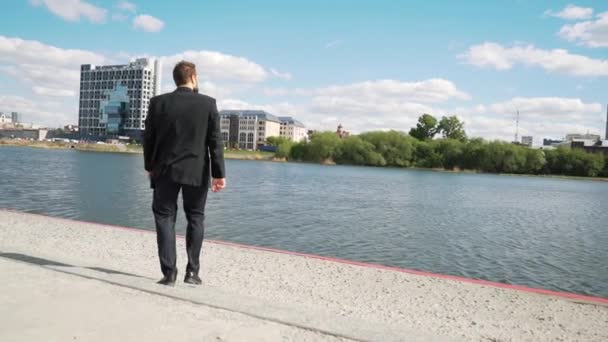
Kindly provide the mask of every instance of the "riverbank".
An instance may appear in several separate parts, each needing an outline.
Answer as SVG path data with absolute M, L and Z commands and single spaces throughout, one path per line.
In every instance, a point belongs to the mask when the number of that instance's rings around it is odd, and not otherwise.
M 143 149 L 141 145 L 109 144 L 83 143 L 52 142 L 42 141 L 16 140 L 10 140 L 4 139 L 0 141 L 0 146 L 27 147 L 45 149 L 72 149 L 81 151 L 92 152 L 121 153 L 126 153 L 143 154 Z M 235 151 L 229 150 L 225 152 L 225 159 L 249 160 L 270 161 L 285 161 L 274 158 L 274 153 L 253 151 Z
M 70 327 L 83 335 L 86 330 L 77 327 L 83 321 L 84 327 L 97 327 L 81 338 L 98 341 L 105 332 L 119 338 L 124 324 L 108 310 L 114 303 L 116 312 L 134 311 L 128 328 L 121 333 L 147 336 L 156 331 L 183 329 L 182 333 L 191 337 L 195 330 L 194 324 L 176 319 L 157 326 L 158 318 L 148 317 L 157 310 L 182 317 L 187 313 L 201 322 L 205 332 L 218 331 L 218 336 L 234 327 L 237 335 L 246 326 L 256 325 L 270 328 L 255 330 L 262 341 L 287 340 L 424 340 L 515 341 L 523 340 L 602 341 L 608 339 L 608 300 L 539 290 L 533 290 L 480 281 L 470 281 L 459 278 L 282 252 L 209 241 L 204 244 L 202 276 L 204 280 L 203 288 L 187 286 L 180 282 L 175 289 L 153 284 L 159 274 L 157 262 L 155 235 L 151 232 L 0 210 L 0 271 L 4 274 L 17 274 L 0 283 L 3 317 L 9 317 L 0 330 L 0 339 L 14 340 L 10 336 L 42 336 L 44 332 L 60 334 L 56 326 Z M 182 273 L 185 256 L 184 239 L 178 238 L 178 262 Z M 62 303 L 67 315 L 45 315 Z M 87 312 L 81 316 L 74 314 L 79 309 L 78 298 L 86 304 Z M 215 316 L 210 307 L 221 309 L 230 316 Z M 29 306 L 28 301 L 33 292 L 36 306 Z M 297 338 L 304 331 L 317 334 Z M 40 335 L 26 335 L 35 328 Z M 287 332 L 285 325 L 297 329 Z
M 90 152 L 125 153 L 143 153 L 142 145 L 121 145 L 103 144 L 81 143 L 49 142 L 45 142 L 22 140 L 11 140 L 1 139 L 0 146 L 27 147 L 46 149 L 72 149 Z M 505 173 L 490 173 L 474 170 L 449 170 L 437 168 L 422 168 L 418 167 L 402 168 L 392 167 L 398 169 L 426 171 L 449 173 L 484 174 L 520 177 L 529 177 L 555 179 L 578 180 L 608 182 L 608 177 L 587 177 L 556 175 L 513 174 Z M 319 164 L 315 163 L 298 161 L 289 161 L 284 158 L 275 158 L 274 153 L 266 152 L 239 150 L 227 150 L 225 153 L 225 159 L 242 160 L 263 161 L 284 162 L 310 164 Z M 322 161 L 321 165 L 338 165 L 330 159 Z

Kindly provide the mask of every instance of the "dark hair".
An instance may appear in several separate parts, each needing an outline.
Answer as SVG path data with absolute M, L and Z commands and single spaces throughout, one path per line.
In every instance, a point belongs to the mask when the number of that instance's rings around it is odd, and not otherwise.
M 196 69 L 195 64 L 185 61 L 181 61 L 177 63 L 173 70 L 173 78 L 176 86 L 184 85 L 190 81 L 192 76 L 196 74 Z

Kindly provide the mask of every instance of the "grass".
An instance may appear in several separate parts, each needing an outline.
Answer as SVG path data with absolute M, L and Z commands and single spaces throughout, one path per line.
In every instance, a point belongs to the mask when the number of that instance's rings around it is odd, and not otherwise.
M 226 159 L 230 159 L 253 160 L 272 160 L 274 157 L 274 153 L 270 152 L 255 151 L 239 150 L 225 150 L 224 154 Z

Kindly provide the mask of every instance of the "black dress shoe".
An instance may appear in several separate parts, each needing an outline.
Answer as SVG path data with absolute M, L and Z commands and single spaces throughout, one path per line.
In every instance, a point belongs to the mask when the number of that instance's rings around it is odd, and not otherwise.
M 202 281 L 200 277 L 199 277 L 197 273 L 190 272 L 186 272 L 186 274 L 184 280 L 185 283 L 196 285 L 201 285 L 202 283 Z
M 170 275 L 167 275 L 165 276 L 160 280 L 156 283 L 159 284 L 169 286 L 175 286 L 177 275 L 177 270 Z

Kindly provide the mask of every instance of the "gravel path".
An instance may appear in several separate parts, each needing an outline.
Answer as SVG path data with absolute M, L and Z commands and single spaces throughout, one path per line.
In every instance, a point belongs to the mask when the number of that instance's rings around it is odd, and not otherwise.
M 231 293 L 307 310 L 322 310 L 341 318 L 361 320 L 373 324 L 392 326 L 433 335 L 440 340 L 459 339 L 477 341 L 608 341 L 608 305 L 581 303 L 556 297 L 372 268 L 206 242 L 204 246 L 202 275 L 206 286 Z M 117 229 L 112 227 L 0 210 L 0 252 L 52 256 L 60 260 L 73 260 L 76 264 L 109 268 L 153 278 L 159 278 L 155 235 L 144 231 Z M 269 340 L 281 340 L 278 336 L 303 340 L 309 337 L 294 334 L 313 333 L 309 331 L 289 331 L 285 328 L 273 327 L 277 335 L 271 336 Z M 186 259 L 183 239 L 178 239 L 179 262 L 182 270 Z M 208 312 L 202 315 L 210 320 L 218 317 Z M 0 273 L 5 274 L 6 261 L 0 264 Z M 27 286 L 40 286 L 38 281 Z M 182 310 L 176 306 L 171 312 Z M 66 280 L 65 286 L 73 286 Z M 7 300 L 5 295 L 0 302 Z

